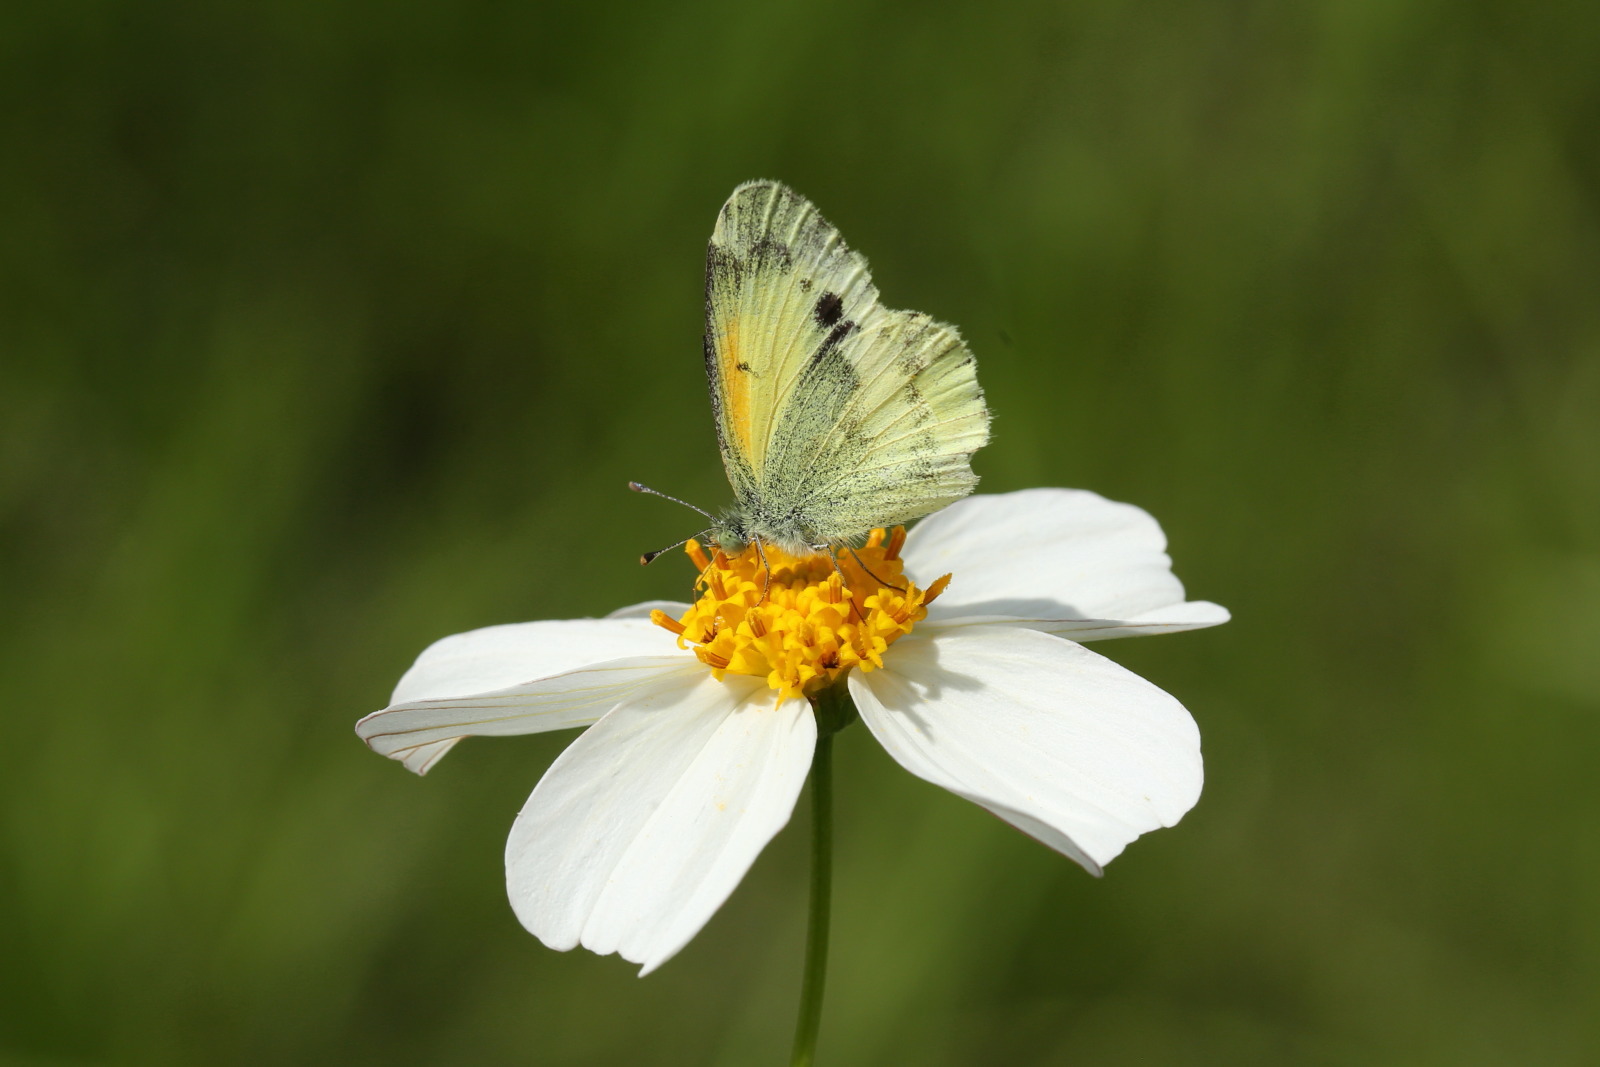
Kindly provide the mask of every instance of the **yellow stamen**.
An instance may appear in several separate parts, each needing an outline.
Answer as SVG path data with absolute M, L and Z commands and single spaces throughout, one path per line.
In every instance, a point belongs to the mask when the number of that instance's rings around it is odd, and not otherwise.
M 885 559 L 897 560 L 906 537 L 906 532 L 903 526 L 897 526 L 891 533 L 888 546 L 885 552 Z
M 684 634 L 686 629 L 684 625 L 658 609 L 653 609 L 650 613 L 650 619 L 654 624 L 662 627 L 680 636 Z
M 652 611 L 652 621 L 678 636 L 680 647 L 692 645 L 697 656 L 720 678 L 729 672 L 763 678 L 780 698 L 809 695 L 828 686 L 853 666 L 867 672 L 882 666 L 886 648 L 926 616 L 926 607 L 950 582 L 947 574 L 925 591 L 905 579 L 898 554 L 906 536 L 902 526 L 891 531 L 873 530 L 864 547 L 833 559 L 826 555 L 794 556 L 773 545 L 763 545 L 766 567 L 758 550 L 749 547 L 731 559 L 719 549 L 708 558 L 699 543 L 689 540 L 684 551 L 701 572 L 701 599 L 679 620 Z

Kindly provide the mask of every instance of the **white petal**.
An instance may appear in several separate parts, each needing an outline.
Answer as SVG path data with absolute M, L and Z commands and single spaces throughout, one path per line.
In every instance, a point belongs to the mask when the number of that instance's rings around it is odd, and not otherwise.
M 664 600 L 652 600 L 620 608 L 608 614 L 606 619 L 628 619 L 637 618 L 648 619 L 653 610 L 660 610 L 675 619 L 680 618 L 690 609 L 691 605 L 687 603 Z
M 849 684 L 863 721 L 895 759 L 914 774 L 976 802 L 1095 872 L 1143 832 L 1174 824 L 1197 801 L 1203 779 L 1198 730 L 1191 716 L 1174 698 L 1138 676 L 1070 641 L 1013 626 L 974 626 L 925 636 L 915 633 L 896 642 L 883 670 L 849 675 Z
M 397 684 L 390 705 L 484 693 L 616 659 L 673 654 L 677 650 L 674 635 L 648 622 L 644 619 L 586 619 L 541 621 L 491 626 L 446 637 L 427 647 Z
M 378 753 L 400 761 L 416 774 L 425 774 L 455 742 L 466 736 L 511 736 L 591 725 L 633 692 L 674 677 L 706 674 L 706 668 L 691 656 L 661 656 L 614 660 L 499 690 L 452 699 L 425 700 L 395 705 L 367 716 L 357 723 L 356 732 Z
M 1026 627 L 1063 637 L 1076 642 L 1169 633 L 1209 627 L 1229 621 L 1230 613 L 1219 605 L 1203 601 L 1186 602 L 1148 613 L 1143 617 L 1125 620 L 1064 618 L 1044 619 L 1001 615 L 949 616 L 936 613 L 939 601 L 929 608 L 930 618 L 922 624 L 922 629 L 929 631 L 977 625 L 1000 624 Z
M 515 823 L 505 850 L 509 896 L 520 922 L 549 946 L 563 951 L 580 944 L 599 954 L 616 952 L 650 972 L 682 948 L 730 894 L 763 847 L 788 820 L 812 759 L 817 730 L 808 702 L 790 699 L 774 709 L 772 692 L 758 680 L 732 676 L 720 683 L 702 668 L 697 675 L 678 676 L 632 695 L 572 743 L 539 782 Z
M 391 705 L 358 721 L 355 731 L 377 752 L 398 760 L 415 773 L 425 774 L 461 737 L 475 735 L 512 735 L 589 725 L 637 687 L 667 674 L 704 669 L 692 656 L 677 649 L 670 634 L 646 621 L 585 619 L 495 626 L 448 637 L 427 648 L 397 685 Z
M 925 519 L 909 533 L 903 554 L 908 572 L 923 585 L 948 572 L 954 575 L 950 588 L 929 608 L 929 622 L 1008 619 L 1079 641 L 1201 628 L 1227 621 L 1228 613 L 1213 603 L 1185 603 L 1183 586 L 1172 573 L 1164 534 L 1155 519 L 1137 506 L 1109 501 L 1090 491 L 1046 488 L 966 498 Z

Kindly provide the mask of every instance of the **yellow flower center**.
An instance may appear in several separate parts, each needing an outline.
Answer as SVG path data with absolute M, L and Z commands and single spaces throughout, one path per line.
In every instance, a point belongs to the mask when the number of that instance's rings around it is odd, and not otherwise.
M 702 573 L 695 587 L 704 590 L 700 598 L 678 621 L 658 610 L 651 613 L 652 621 L 678 635 L 679 647 L 690 647 L 720 680 L 727 672 L 764 678 L 779 697 L 808 696 L 824 688 L 855 666 L 866 672 L 882 666 L 882 653 L 926 616 L 926 606 L 944 590 L 951 576 L 945 575 L 925 591 L 905 580 L 899 552 L 906 537 L 904 527 L 874 530 L 863 547 L 831 558 L 827 555 L 794 556 L 773 545 L 747 548 L 731 558 L 718 549 L 708 558 L 699 542 L 688 541 L 685 551 Z

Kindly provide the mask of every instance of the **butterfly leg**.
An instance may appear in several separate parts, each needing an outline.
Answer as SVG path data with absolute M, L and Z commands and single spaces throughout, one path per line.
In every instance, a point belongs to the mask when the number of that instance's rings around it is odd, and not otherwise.
M 761 597 L 758 601 L 758 605 L 766 601 L 770 590 L 771 574 L 771 569 L 763 548 L 760 538 L 753 538 L 752 543 L 755 547 L 762 562 L 762 569 L 764 577 Z
M 837 553 L 835 546 L 826 543 L 811 546 L 815 551 L 824 552 L 828 555 L 834 569 L 841 579 L 841 583 L 850 606 L 851 612 L 858 620 L 865 621 L 851 591 L 848 578 L 839 565 Z
M 846 546 L 857 565 L 866 573 L 875 580 L 882 586 L 904 593 L 906 588 L 894 585 L 880 578 L 865 565 L 853 547 Z

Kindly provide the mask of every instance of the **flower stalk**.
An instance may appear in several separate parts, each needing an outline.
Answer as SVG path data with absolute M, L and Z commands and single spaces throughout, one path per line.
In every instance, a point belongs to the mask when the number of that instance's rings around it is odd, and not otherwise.
M 846 686 L 840 682 L 822 691 L 812 700 L 818 734 L 810 775 L 812 815 L 812 862 L 807 939 L 801 999 L 791 1063 L 792 1067 L 809 1067 L 813 1063 L 820 1022 L 825 983 L 831 913 L 832 838 L 832 736 L 855 720 L 858 713 Z

